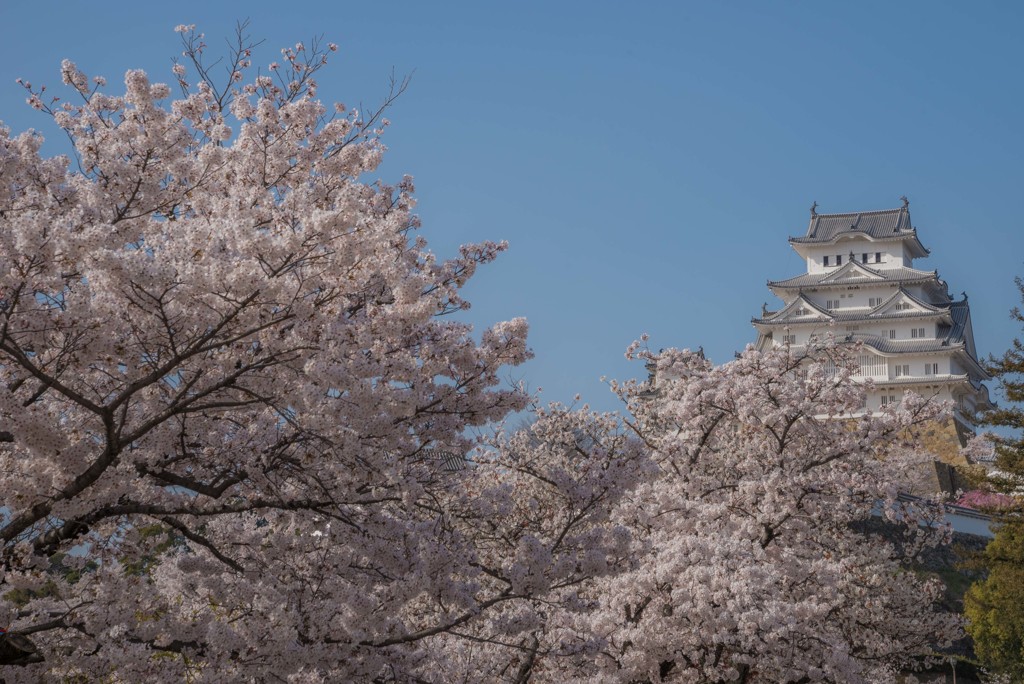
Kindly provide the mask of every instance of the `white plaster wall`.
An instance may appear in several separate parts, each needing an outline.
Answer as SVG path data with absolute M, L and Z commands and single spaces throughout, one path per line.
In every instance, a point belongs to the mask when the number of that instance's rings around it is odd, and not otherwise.
M 807 273 L 817 273 L 833 270 L 837 267 L 835 261 L 836 256 L 842 256 L 842 266 L 848 262 L 850 251 L 854 253 L 856 262 L 860 263 L 865 252 L 868 256 L 868 267 L 878 269 L 895 268 L 903 266 L 912 266 L 912 259 L 904 252 L 902 243 L 874 243 L 864 239 L 842 240 L 835 245 L 806 247 L 807 260 Z M 825 267 L 823 263 L 825 255 L 829 257 L 829 266 Z M 876 262 L 876 254 L 881 254 L 881 262 Z
M 908 322 L 893 320 L 880 323 L 875 323 L 870 326 L 863 327 L 859 332 L 876 335 L 885 339 L 891 339 L 897 341 L 918 341 L 935 339 L 935 325 L 934 321 L 920 320 Z M 915 330 L 924 330 L 924 336 L 914 337 L 913 332 Z M 889 335 L 894 329 L 895 337 Z
M 880 410 L 883 406 L 882 401 L 883 396 L 895 397 L 897 402 L 901 401 L 905 391 L 912 391 L 923 397 L 941 401 L 954 401 L 949 386 L 915 386 L 909 388 L 891 387 L 877 388 L 869 392 L 867 398 L 867 409 L 874 411 Z

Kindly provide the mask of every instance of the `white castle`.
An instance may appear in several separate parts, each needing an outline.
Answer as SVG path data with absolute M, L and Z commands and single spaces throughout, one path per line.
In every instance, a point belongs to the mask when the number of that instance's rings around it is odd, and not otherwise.
M 764 349 L 779 345 L 804 346 L 812 336 L 822 337 L 831 332 L 839 340 L 862 343 L 858 376 L 874 380 L 864 409 L 871 412 L 889 403 L 900 401 L 905 390 L 954 402 L 954 420 L 961 440 L 970 429 L 969 416 L 991 405 L 983 381 L 991 378 L 978 362 L 967 297 L 954 302 L 937 272 L 914 269 L 913 260 L 929 256 L 911 223 L 908 201 L 904 196 L 902 208 L 842 214 L 818 214 L 814 203 L 806 236 L 789 238 L 790 246 L 806 261 L 807 273 L 786 280 L 768 281 L 768 288 L 785 303 L 778 311 L 762 310 L 762 315 L 752 321 L 759 334 L 757 348 Z

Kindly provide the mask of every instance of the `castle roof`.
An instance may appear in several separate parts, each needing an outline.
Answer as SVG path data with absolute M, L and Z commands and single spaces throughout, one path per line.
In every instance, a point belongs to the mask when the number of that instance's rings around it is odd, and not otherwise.
M 942 338 L 936 339 L 904 339 L 898 340 L 890 339 L 877 335 L 861 333 L 849 333 L 842 340 L 849 342 L 862 342 L 867 346 L 885 355 L 911 353 L 943 352 L 963 345 L 962 341 L 955 341 L 951 343 Z
M 915 316 L 902 312 L 898 315 L 871 316 L 863 313 L 844 315 L 832 315 L 827 311 L 815 306 L 807 299 L 800 297 L 779 312 L 771 313 L 760 319 L 752 319 L 755 325 L 815 323 L 843 323 L 868 319 L 901 319 L 941 316 L 934 339 L 895 340 L 876 335 L 860 333 L 851 333 L 845 336 L 846 341 L 862 341 L 867 345 L 883 353 L 898 353 L 939 351 L 963 345 L 968 341 L 969 308 L 966 300 L 952 302 L 945 308 L 940 309 L 932 307 L 930 311 L 920 312 Z M 806 307 L 807 313 L 813 312 L 812 317 L 805 320 L 781 319 L 784 314 L 798 307 Z M 893 297 L 871 311 L 884 309 Z
M 919 300 L 901 290 L 878 306 L 866 312 L 843 314 L 834 314 L 817 306 L 802 295 L 778 312 L 768 312 L 762 318 L 751 321 L 759 329 L 771 329 L 780 325 L 815 324 L 829 326 L 833 324 L 872 320 L 902 320 L 939 317 L 935 339 L 893 339 L 875 334 L 851 332 L 839 338 L 846 342 L 860 342 L 885 356 L 907 354 L 962 352 L 964 356 L 975 369 L 976 374 L 988 380 L 988 375 L 977 361 L 970 325 L 969 307 L 966 299 L 951 303 L 944 307 L 935 307 Z M 910 299 L 922 306 L 925 310 L 916 312 L 882 313 L 895 299 Z M 803 310 L 803 319 L 790 317 L 795 313 L 799 314 L 799 309 Z
M 873 380 L 875 386 L 896 386 L 919 385 L 929 385 L 948 384 L 953 385 L 960 384 L 971 381 L 970 375 L 965 373 L 951 375 L 914 378 L 904 376 L 890 380 L 878 379 Z
M 908 203 L 900 208 L 874 211 L 831 214 L 818 214 L 812 211 L 806 235 L 802 237 L 791 237 L 788 242 L 796 248 L 809 244 L 832 244 L 847 238 L 865 238 L 871 241 L 909 241 L 914 249 L 914 256 L 925 257 L 930 253 L 918 240 L 916 230 L 911 224 Z
M 792 323 L 814 322 L 825 318 L 838 323 L 849 323 L 869 321 L 900 320 L 913 320 L 935 318 L 948 318 L 951 312 L 949 306 L 937 306 L 922 300 L 901 287 L 895 292 L 875 307 L 846 310 L 842 313 L 821 308 L 801 293 L 789 304 L 776 312 L 765 311 L 760 318 L 753 318 L 752 322 L 755 326 L 788 325 Z M 899 310 L 893 307 L 893 303 L 911 301 L 917 308 L 912 311 Z M 804 309 L 804 315 L 813 312 L 810 320 L 794 320 L 800 308 Z
M 927 271 L 906 267 L 887 269 L 875 269 L 857 262 L 848 262 L 841 267 L 829 271 L 804 274 L 781 281 L 768 281 L 767 286 L 772 289 L 795 289 L 854 285 L 886 282 L 902 285 L 931 281 L 938 281 L 938 271 Z
M 948 350 L 962 350 L 964 358 L 969 359 L 977 374 L 984 379 L 990 379 L 989 375 L 978 363 L 973 343 L 973 334 L 970 330 L 970 314 L 967 299 L 950 303 L 948 308 L 949 322 L 940 322 L 937 327 L 935 339 L 925 339 L 895 340 L 876 335 L 857 333 L 851 333 L 846 336 L 846 341 L 853 342 L 860 341 L 883 355 L 913 353 L 944 352 Z
M 978 360 L 966 294 L 961 301 L 951 301 L 948 287 L 935 270 L 913 269 L 914 260 L 930 254 L 920 241 L 909 214 L 909 202 L 904 196 L 902 208 L 820 215 L 814 203 L 806 234 L 788 239 L 792 249 L 806 261 L 807 273 L 783 280 L 768 280 L 768 288 L 785 303 L 775 312 L 763 305 L 760 316 L 751 320 L 758 333 L 757 349 L 781 346 L 802 348 L 820 337 L 855 346 L 868 365 L 864 377 L 881 393 L 914 387 L 939 393 L 958 402 L 957 414 L 991 406 L 984 382 L 992 378 Z

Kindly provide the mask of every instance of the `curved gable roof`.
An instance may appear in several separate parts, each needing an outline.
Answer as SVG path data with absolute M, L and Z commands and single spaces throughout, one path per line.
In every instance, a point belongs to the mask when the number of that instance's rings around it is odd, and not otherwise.
M 836 214 L 815 214 L 811 216 L 807 233 L 803 239 L 824 242 L 830 241 L 841 233 L 851 231 L 860 232 L 876 239 L 894 237 L 913 230 L 910 221 L 909 210 L 906 206 L 896 209 Z
M 857 281 L 855 282 L 861 282 L 875 280 L 880 281 L 885 280 L 885 276 L 877 269 L 873 269 L 863 264 L 853 261 L 848 261 L 843 266 L 832 271 L 826 272 L 820 283 L 820 284 Z
M 832 320 L 833 316 L 828 310 L 821 307 L 801 294 L 791 302 L 778 311 L 767 313 L 760 318 L 751 319 L 756 323 L 778 323 L 798 317 L 805 317 L 805 320 Z M 805 308 L 810 312 L 817 313 L 817 317 L 799 313 L 801 308 Z
M 912 241 L 918 250 L 918 256 L 926 256 L 930 251 L 920 243 L 910 218 L 908 204 L 899 208 L 873 211 L 832 214 L 822 214 L 812 213 L 806 234 L 802 237 L 790 237 L 790 244 L 826 244 L 833 243 L 845 237 L 865 237 L 871 240 L 896 240 Z
M 947 312 L 947 307 L 938 307 L 916 297 L 901 286 L 892 295 L 882 302 L 870 312 L 873 315 L 878 315 L 900 300 L 908 300 L 925 311 L 921 312 L 913 312 L 917 314 L 923 313 L 928 314 L 938 314 Z M 908 314 L 903 313 L 904 316 Z
M 905 267 L 890 269 L 873 269 L 855 262 L 852 264 L 848 263 L 834 271 L 811 273 L 805 274 L 781 281 L 768 281 L 768 288 L 792 289 L 796 288 L 835 285 L 842 285 L 852 282 L 848 279 L 836 279 L 842 273 L 849 273 L 851 265 L 873 276 L 863 278 L 859 282 L 892 282 L 905 283 L 927 281 L 938 278 L 937 271 L 926 271 Z

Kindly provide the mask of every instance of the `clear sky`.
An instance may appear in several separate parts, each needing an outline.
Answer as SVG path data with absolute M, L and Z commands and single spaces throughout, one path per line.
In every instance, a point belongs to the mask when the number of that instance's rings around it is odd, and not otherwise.
M 0 2 L 0 119 L 16 132 L 34 126 L 50 136 L 54 153 L 61 152 L 59 138 L 25 102 L 15 77 L 59 87 L 59 61 L 66 57 L 117 86 L 126 68 L 145 68 L 155 80 L 171 81 L 170 58 L 180 51 L 174 25 L 195 22 L 215 47 L 239 19 L 250 18 L 252 35 L 266 40 L 255 63 L 278 60 L 278 48 L 321 34 L 342 48 L 320 80 L 320 97 L 353 105 L 383 98 L 390 73 L 413 74 L 411 87 L 390 110 L 389 155 L 378 176 L 394 182 L 407 172 L 416 178 L 424 235 L 440 255 L 450 255 L 465 241 L 508 239 L 512 247 L 497 263 L 480 270 L 466 292 L 474 307 L 467 317 L 478 326 L 514 316 L 528 317 L 536 359 L 513 373 L 549 400 L 570 400 L 577 391 L 596 408 L 618 408 L 600 377 L 627 378 L 645 372 L 622 358 L 626 345 L 646 331 L 653 347 L 702 347 L 715 362 L 725 361 L 756 337 L 749 321 L 765 301 L 776 304 L 764 284 L 805 270 L 785 238 L 804 233 L 812 200 L 822 213 L 895 208 L 902 193 L 910 197 L 913 222 L 933 256 L 914 265 L 938 270 L 953 294 L 968 291 L 979 351 L 1000 353 L 1020 331 L 1007 314 L 1019 300 L 1013 277 L 1024 272 L 1024 136 L 1021 129 L 1024 106 L 1024 2 L 729 2 L 244 2 Z

